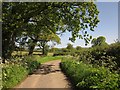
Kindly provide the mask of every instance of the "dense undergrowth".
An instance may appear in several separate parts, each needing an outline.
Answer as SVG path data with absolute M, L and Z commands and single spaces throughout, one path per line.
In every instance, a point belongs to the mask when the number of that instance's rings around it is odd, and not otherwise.
M 106 47 L 102 46 L 98 46 L 87 49 L 84 50 L 79 53 L 78 52 L 79 59 L 76 60 L 76 59 L 63 60 L 61 64 L 61 67 L 62 69 L 71 80 L 71 81 L 76 88 L 82 90 L 80 89 L 89 90 L 89 89 L 96 90 L 119 90 L 120 86 L 120 43 L 115 43 L 111 45 Z
M 37 69 L 40 64 L 36 59 L 35 57 L 31 56 L 32 57 L 28 56 L 30 57 L 24 57 L 23 59 L 17 58 L 14 60 L 12 60 L 8 62 L 5 64 L 3 64 L 2 73 L 2 89 L 6 90 L 7 88 L 11 88 L 15 86 L 20 82 L 26 77 L 27 77 L 28 74 L 32 74 L 32 72 L 36 69 Z
M 87 90 L 91 89 L 108 90 L 119 90 L 118 87 L 118 81 L 119 83 L 118 79 L 119 75 L 115 73 L 110 72 L 109 70 L 103 67 L 95 68 L 90 65 L 86 64 L 85 64 L 82 62 L 78 62 L 71 60 L 67 60 L 65 61 L 64 61 L 61 63 L 61 67 L 62 69 L 71 80 L 75 87 L 76 85 L 77 89 L 81 89 L 79 90 L 83 89 Z
M 91 64 L 96 67 L 97 66 L 103 66 L 109 69 L 110 69 L 110 71 L 114 72 L 118 72 L 119 74 L 120 70 L 120 43 L 115 43 L 113 44 L 108 47 L 101 46 L 97 46 L 92 48 L 89 48 L 89 49 L 85 51 L 80 54 L 79 55 L 79 61 L 83 61 L 85 63 Z

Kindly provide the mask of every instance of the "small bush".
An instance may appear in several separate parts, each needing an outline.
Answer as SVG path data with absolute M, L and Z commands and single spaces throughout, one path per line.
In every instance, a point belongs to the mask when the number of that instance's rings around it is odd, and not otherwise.
M 40 64 L 36 59 L 35 57 L 31 56 L 27 57 L 26 57 L 24 61 L 22 62 L 24 62 L 23 66 L 27 68 L 25 69 L 27 69 L 29 74 L 33 74 L 31 73 L 37 68 L 39 68 L 37 67 L 41 65 Z

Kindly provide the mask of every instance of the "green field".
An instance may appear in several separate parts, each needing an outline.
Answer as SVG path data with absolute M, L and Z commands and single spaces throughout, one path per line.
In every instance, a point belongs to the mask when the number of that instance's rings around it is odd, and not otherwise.
M 43 63 L 50 61 L 56 60 L 60 60 L 64 57 L 62 56 L 54 56 L 56 57 L 51 56 L 47 56 L 45 57 L 36 57 L 38 61 L 38 62 Z
M 28 55 L 29 52 L 27 51 L 14 51 L 12 54 L 12 56 L 19 55 Z M 43 54 L 39 51 L 35 51 L 34 50 L 33 55 L 36 55 Z

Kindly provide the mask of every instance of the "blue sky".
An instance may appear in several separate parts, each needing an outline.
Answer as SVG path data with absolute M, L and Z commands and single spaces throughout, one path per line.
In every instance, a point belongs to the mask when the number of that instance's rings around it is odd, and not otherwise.
M 96 27 L 94 32 L 90 32 L 90 33 L 93 37 L 93 38 L 95 37 L 102 36 L 106 37 L 106 42 L 109 44 L 114 43 L 114 40 L 118 39 L 118 3 L 116 2 L 96 2 L 97 7 L 100 12 L 99 14 L 100 24 L 99 22 L 97 29 Z M 71 35 L 71 34 L 67 32 L 65 33 L 61 36 L 61 44 L 55 46 L 55 47 L 60 48 L 66 47 L 68 43 L 74 44 L 73 45 L 74 47 L 79 46 L 85 47 L 89 47 L 92 45 L 90 44 L 87 46 L 85 46 L 85 44 L 84 40 L 77 39 L 75 42 L 75 43 L 70 42 L 69 39 L 69 38 Z

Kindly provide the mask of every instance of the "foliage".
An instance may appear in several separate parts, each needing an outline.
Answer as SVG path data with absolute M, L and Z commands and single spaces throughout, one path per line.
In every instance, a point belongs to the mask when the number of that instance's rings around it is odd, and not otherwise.
M 62 56 L 69 55 L 76 57 L 77 57 L 83 52 L 85 48 L 80 47 L 79 45 L 78 48 L 79 49 L 73 48 L 72 49 L 62 48 L 54 51 L 54 52 L 53 56 L 57 56 L 62 55 Z
M 69 43 L 68 42 L 66 49 L 71 50 L 73 49 L 73 45 Z
M 58 48 L 60 49 L 55 49 L 54 52 L 53 56 L 60 56 L 67 55 L 68 50 L 65 48 L 60 48 L 62 49 Z
M 60 37 L 54 33 L 52 32 L 54 31 L 48 30 L 49 31 L 45 30 L 38 30 L 40 31 L 36 31 L 38 32 L 33 34 L 34 33 L 32 33 L 28 36 L 30 37 L 29 41 L 31 41 L 29 44 L 29 55 L 32 54 L 35 47 L 35 46 L 39 46 L 41 48 L 39 49 L 43 49 L 42 50 L 43 55 L 46 55 L 46 50 L 45 49 L 48 45 L 47 46 L 47 42 L 51 41 L 52 43 L 56 43 L 55 42 L 59 44 L 60 44 Z M 32 28 L 32 32 L 34 31 Z
M 112 71 L 115 72 L 115 71 L 119 72 L 120 70 L 120 62 L 119 60 L 120 56 L 119 51 L 120 53 L 120 44 L 118 43 L 114 43 L 116 44 L 113 44 L 109 46 L 98 46 L 87 49 L 87 50 L 80 53 L 79 54 L 79 60 L 84 62 L 85 63 L 89 63 L 94 65 L 92 66 L 102 66 L 106 67 Z
M 44 55 L 48 56 L 47 55 L 49 50 L 49 46 L 47 45 L 45 45 L 44 50 Z
M 93 38 L 92 43 L 91 41 L 92 46 L 107 46 L 108 44 L 106 42 L 106 38 L 102 36 L 100 36 L 96 39 L 97 38 Z
M 2 5 L 3 12 L 2 13 L 2 19 L 3 23 L 2 34 L 3 35 L 2 40 L 3 48 L 2 46 L 3 51 L 2 55 L 5 61 L 6 58 L 10 58 L 11 54 L 15 49 L 15 42 L 19 40 L 16 39 L 22 36 L 25 37 L 26 42 L 28 37 L 34 40 L 34 42 L 35 44 L 38 40 L 38 36 L 42 35 L 49 36 L 51 35 L 51 33 L 55 35 L 58 33 L 62 33 L 66 31 L 72 32 L 71 33 L 72 37 L 70 39 L 71 41 L 75 41 L 76 37 L 79 37 L 80 39 L 84 39 L 87 44 L 90 41 L 91 37 L 85 30 L 87 28 L 88 28 L 92 31 L 94 31 L 94 28 L 97 27 L 98 21 L 99 23 L 98 16 L 99 12 L 94 2 L 56 2 L 31 2 L 16 2 L 18 3 L 12 2 L 3 2 Z M 47 41 L 43 39 L 41 37 L 39 41 Z M 81 31 L 84 33 L 82 35 L 78 32 Z M 34 44 L 31 49 L 31 51 L 34 47 Z
M 81 46 L 77 46 L 76 49 L 77 50 L 81 50 L 83 48 Z
M 23 66 L 27 69 L 29 74 L 33 74 L 31 73 L 40 66 L 40 63 L 36 60 L 38 59 L 34 57 L 36 56 L 28 56 L 24 59 L 23 63 L 24 62 Z
M 53 55 L 54 56 L 61 56 L 70 55 L 74 53 L 73 50 L 74 50 L 73 47 L 71 51 L 71 49 L 61 48 L 63 49 L 56 50 Z
M 110 48 L 108 49 L 106 54 L 110 56 L 116 57 L 115 62 L 117 63 L 117 67 L 119 67 L 120 69 L 120 42 L 116 42 L 116 43 L 110 45 Z
M 62 69 L 71 80 L 73 84 L 78 88 L 76 89 L 83 89 L 87 90 L 91 89 L 96 90 L 119 90 L 119 85 L 118 81 L 119 75 L 115 73 L 110 72 L 109 70 L 103 67 L 101 67 L 95 68 L 91 66 L 93 65 L 87 64 L 82 63 L 84 62 L 79 62 L 75 61 L 68 59 L 70 60 L 66 60 L 62 61 L 61 66 Z
M 52 52 L 53 53 L 59 50 L 58 48 L 52 48 L 48 50 L 50 51 L 48 52 Z
M 14 60 L 13 62 L 12 59 L 10 63 L 10 61 L 3 65 L 2 72 L 2 77 L 3 85 L 3 89 L 7 90 L 5 89 L 10 88 L 12 88 L 13 87 L 23 80 L 27 75 L 32 73 L 40 64 L 39 61 L 38 63 L 34 57 L 25 57 L 23 61 L 23 58 L 22 60 L 18 58 L 18 60 Z
M 27 72 L 26 68 L 22 67 L 24 66 L 16 65 L 17 64 L 13 65 L 8 65 L 4 67 L 3 66 L 2 73 L 2 79 L 3 85 L 3 89 L 10 88 L 16 85 L 22 80 L 26 77 L 28 72 Z

